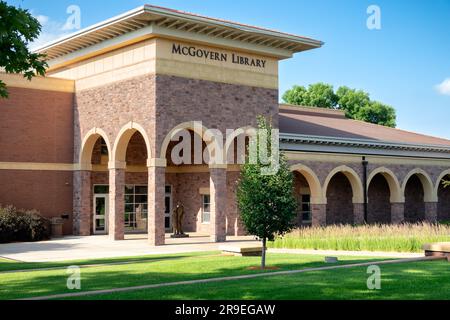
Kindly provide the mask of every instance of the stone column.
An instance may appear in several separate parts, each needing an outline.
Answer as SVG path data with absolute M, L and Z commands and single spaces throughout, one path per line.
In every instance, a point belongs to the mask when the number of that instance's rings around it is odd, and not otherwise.
M 404 217 L 404 211 L 405 205 L 402 201 L 401 203 L 391 203 L 391 223 L 396 224 L 398 224 L 404 222 L 405 218 Z
M 122 162 L 118 162 L 114 163 L 109 163 L 109 207 L 108 226 L 109 238 L 112 240 L 124 240 L 124 213 L 125 207 L 124 200 L 125 178 L 125 171 L 126 163 Z
M 425 220 L 432 223 L 437 221 L 438 202 L 425 202 Z
M 81 170 L 79 171 L 74 171 L 73 176 L 73 208 L 74 212 L 73 221 L 73 231 L 74 235 L 82 236 L 86 236 L 90 235 L 91 225 L 91 216 L 92 212 L 91 207 L 91 171 L 85 170 Z
M 365 223 L 364 216 L 364 203 L 353 203 L 353 223 L 356 224 L 363 224 Z
M 217 166 L 210 166 L 210 202 L 211 200 L 210 209 L 210 225 L 211 241 L 216 242 L 222 242 L 226 241 L 226 219 L 227 197 L 227 188 L 226 184 L 227 178 L 226 166 Z
M 326 224 L 326 204 L 311 204 L 312 218 L 312 226 L 316 227 L 321 226 L 325 226 Z
M 151 246 L 159 246 L 165 244 L 165 175 L 166 159 L 148 159 L 148 168 L 148 241 Z

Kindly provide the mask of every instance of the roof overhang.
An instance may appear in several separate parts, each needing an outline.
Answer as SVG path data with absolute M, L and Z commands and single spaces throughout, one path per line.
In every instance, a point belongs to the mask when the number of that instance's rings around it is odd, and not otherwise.
M 185 40 L 228 48 L 238 48 L 242 50 L 275 57 L 282 59 L 291 57 L 294 53 L 321 47 L 323 42 L 309 38 L 217 19 L 150 5 L 145 5 L 138 8 L 99 23 L 47 44 L 33 51 L 46 54 L 51 66 L 73 59 L 82 54 L 87 55 L 108 47 L 114 48 L 123 43 L 128 44 L 134 40 L 139 41 L 146 38 L 157 37 L 167 37 L 181 40 Z
M 286 151 L 314 152 L 369 155 L 393 156 L 423 158 L 435 158 L 450 159 L 450 146 L 440 145 L 422 145 L 365 139 L 342 138 L 318 136 L 280 133 L 280 149 Z

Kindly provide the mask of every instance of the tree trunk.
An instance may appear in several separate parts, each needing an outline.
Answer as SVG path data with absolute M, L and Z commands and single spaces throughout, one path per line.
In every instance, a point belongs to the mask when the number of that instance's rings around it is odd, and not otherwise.
M 265 269 L 266 263 L 266 238 L 264 237 L 262 241 L 262 253 L 261 268 L 264 269 Z

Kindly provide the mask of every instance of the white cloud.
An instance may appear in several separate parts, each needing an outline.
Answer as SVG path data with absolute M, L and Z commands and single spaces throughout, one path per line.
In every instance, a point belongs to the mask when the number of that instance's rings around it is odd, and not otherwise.
M 437 85 L 436 84 L 436 89 L 440 94 L 445 95 L 450 95 L 450 78 L 447 78 L 441 83 Z
M 74 31 L 65 30 L 64 25 L 65 27 L 65 22 L 60 22 L 52 19 L 47 16 L 34 14 L 34 17 L 41 23 L 42 29 L 40 34 L 38 38 L 33 42 L 29 46 L 31 50 L 36 49 L 50 42 L 69 34 Z
M 49 17 L 48 16 L 40 15 L 36 15 L 35 17 L 43 27 L 45 25 L 48 23 L 49 19 Z

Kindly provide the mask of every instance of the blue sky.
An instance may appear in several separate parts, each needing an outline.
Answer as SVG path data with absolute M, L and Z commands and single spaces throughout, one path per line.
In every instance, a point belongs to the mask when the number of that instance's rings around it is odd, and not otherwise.
M 146 3 L 152 4 L 274 29 L 315 38 L 325 42 L 323 48 L 294 55 L 293 59 L 282 61 L 280 65 L 280 95 L 294 84 L 305 85 L 320 81 L 330 83 L 336 87 L 343 85 L 365 90 L 371 94 L 371 98 L 392 105 L 397 111 L 398 128 L 425 133 L 450 139 L 450 79 L 450 59 L 450 0 L 421 1 L 407 0 L 259 0 L 232 1 L 228 0 L 168 0 L 164 1 L 114 0 L 58 0 L 15 0 L 6 2 L 29 9 L 45 23 L 41 42 L 64 34 L 62 28 L 68 16 L 66 10 L 69 5 L 78 5 L 81 10 L 81 26 L 85 27 Z M 377 5 L 381 10 L 381 30 L 369 30 L 366 26 L 368 5 Z M 441 91 L 436 87 L 441 83 Z

